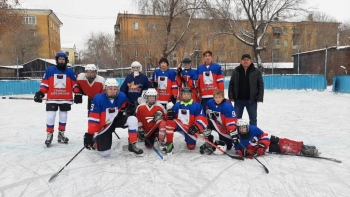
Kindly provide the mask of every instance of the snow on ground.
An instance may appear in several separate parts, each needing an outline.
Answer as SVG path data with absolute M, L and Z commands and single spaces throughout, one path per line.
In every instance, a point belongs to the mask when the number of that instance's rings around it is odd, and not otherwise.
M 145 157 L 137 158 L 121 150 L 121 146 L 127 144 L 127 130 L 117 129 L 120 140 L 114 137 L 112 148 L 112 156 L 108 158 L 101 158 L 97 152 L 84 149 L 54 180 L 49 183 L 49 178 L 63 167 L 83 146 L 83 135 L 87 128 L 87 121 L 86 100 L 81 104 L 72 106 L 72 111 L 69 112 L 66 135 L 70 138 L 69 144 L 58 144 L 56 130 L 52 147 L 46 148 L 44 141 L 46 137 L 45 128 L 46 115 L 45 104 L 39 104 L 29 100 L 11 100 L 1 99 L 0 126 L 0 196 L 124 196 L 191 196 L 195 197 L 222 196 L 280 196 L 350 196 L 350 161 L 349 157 L 350 147 L 350 101 L 350 95 L 342 94 L 335 94 L 327 90 L 323 92 L 315 91 L 298 91 L 266 90 L 263 104 L 258 105 L 258 126 L 265 131 L 280 137 L 285 137 L 316 145 L 322 153 L 322 156 L 340 159 L 344 163 L 336 163 L 331 161 L 291 156 L 269 155 L 257 158 L 269 169 L 270 173 L 266 174 L 260 164 L 255 160 L 246 159 L 245 161 L 234 160 L 225 155 L 216 155 L 204 156 L 199 153 L 199 146 L 204 142 L 198 138 L 198 145 L 194 151 L 187 150 L 182 136 L 176 132 L 174 142 L 175 147 L 174 154 L 166 161 L 162 162 L 153 150 L 145 150 Z M 144 148 L 144 144 L 138 143 L 139 147 Z

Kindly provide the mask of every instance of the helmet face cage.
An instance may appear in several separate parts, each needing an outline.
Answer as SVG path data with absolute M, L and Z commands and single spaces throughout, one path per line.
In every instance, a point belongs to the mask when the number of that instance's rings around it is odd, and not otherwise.
M 192 90 L 190 88 L 186 87 L 184 87 L 181 91 L 181 100 L 185 102 L 187 102 L 191 100 L 192 98 Z M 185 93 L 190 94 L 190 98 L 188 99 L 184 99 L 183 97 Z
M 240 134 L 244 134 L 248 133 L 249 129 L 248 125 L 249 125 L 247 121 L 242 119 L 238 119 L 237 124 L 237 129 Z
M 134 61 L 131 65 L 131 69 L 134 73 L 134 71 L 141 72 L 142 70 L 142 66 L 138 61 Z
M 144 95 L 144 97 L 146 101 L 146 102 L 148 105 L 152 105 L 156 103 L 157 102 L 158 94 L 156 90 L 148 90 Z M 153 99 L 150 99 L 151 98 Z

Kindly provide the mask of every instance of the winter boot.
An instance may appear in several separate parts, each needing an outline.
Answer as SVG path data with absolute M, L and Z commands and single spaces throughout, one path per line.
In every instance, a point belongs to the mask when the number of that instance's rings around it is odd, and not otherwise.
M 143 150 L 136 147 L 136 143 L 129 143 L 128 150 L 138 156 L 142 156 L 143 154 Z
M 45 141 L 46 146 L 49 147 L 50 146 L 53 139 L 53 133 L 49 132 L 47 132 L 47 139 Z
M 61 143 L 66 143 L 67 144 L 69 140 L 66 136 L 65 138 L 64 131 L 59 131 L 58 136 L 58 142 Z
M 318 148 L 317 150 L 315 146 L 313 146 L 303 145 L 301 153 L 303 154 L 301 155 L 314 156 L 318 156 Z

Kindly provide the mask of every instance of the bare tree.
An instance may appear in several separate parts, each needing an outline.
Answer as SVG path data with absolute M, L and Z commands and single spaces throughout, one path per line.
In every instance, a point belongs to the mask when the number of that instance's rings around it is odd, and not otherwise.
M 91 32 L 89 36 L 85 39 L 85 48 L 82 53 L 84 58 L 82 62 L 90 63 L 95 62 L 96 66 L 97 64 L 99 68 L 109 69 L 117 67 L 116 66 L 115 51 L 114 42 L 114 38 L 112 34 L 105 33 L 101 32 L 97 33 Z
M 305 0 L 214 0 L 207 8 L 209 13 L 212 13 L 212 16 L 216 18 L 223 19 L 224 22 L 221 29 L 218 29 L 214 34 L 228 34 L 233 36 L 246 45 L 251 47 L 256 60 L 260 66 L 261 62 L 260 52 L 265 49 L 265 47 L 262 42 L 264 36 L 266 35 L 268 26 L 277 19 L 290 19 L 295 16 L 297 16 L 299 12 L 304 11 L 302 6 L 305 2 Z M 241 21 L 243 19 L 249 21 L 249 25 Z
M 157 27 L 158 37 L 163 37 L 165 41 L 161 44 L 162 46 L 162 53 L 163 57 L 168 57 L 176 48 L 181 41 L 188 30 L 190 26 L 192 18 L 195 16 L 196 11 L 202 8 L 206 0 L 134 0 L 142 14 L 149 14 L 161 16 L 163 21 L 162 25 Z M 182 21 L 183 26 L 178 28 L 173 28 L 176 19 Z M 187 22 L 183 21 L 186 20 Z

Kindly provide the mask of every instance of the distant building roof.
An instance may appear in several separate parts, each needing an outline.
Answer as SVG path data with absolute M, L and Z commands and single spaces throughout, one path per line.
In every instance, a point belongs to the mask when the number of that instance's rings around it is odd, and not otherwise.
M 61 43 L 61 49 L 72 49 L 76 46 L 75 45 L 74 43 Z
M 335 49 L 340 50 L 349 48 L 350 50 L 350 45 L 345 45 L 347 46 L 332 46 L 327 48 L 328 49 Z M 326 48 L 320 48 L 322 49 L 311 50 L 311 51 L 300 52 L 299 54 L 305 54 L 310 53 L 321 51 L 326 50 Z M 295 53 L 293 54 L 292 55 L 292 56 L 297 55 L 299 55 L 297 54 L 299 53 Z
M 10 66 L 0 66 L 0 68 L 4 68 L 17 69 L 17 68 L 20 69 L 24 67 L 21 65 L 12 65 Z
M 34 61 L 39 59 L 40 60 L 41 60 L 53 65 L 56 65 L 56 60 L 54 59 L 50 59 L 40 58 L 36 58 L 38 59 L 34 59 L 28 62 L 22 64 L 22 66 Z M 68 66 L 72 66 L 69 62 L 67 65 Z

